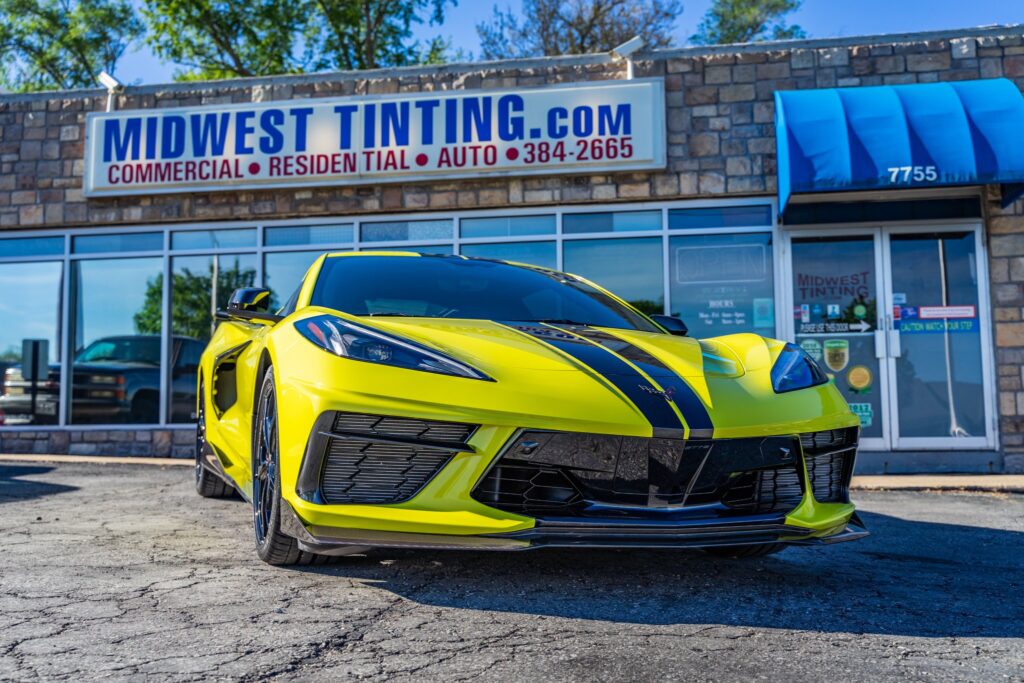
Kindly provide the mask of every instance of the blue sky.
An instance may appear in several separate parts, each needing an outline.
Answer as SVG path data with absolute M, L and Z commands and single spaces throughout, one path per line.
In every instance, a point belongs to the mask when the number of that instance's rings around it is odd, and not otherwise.
M 992 24 L 1024 23 L 1024 2 L 1018 0 L 855 0 L 805 0 L 801 9 L 790 17 L 789 22 L 801 25 L 811 37 L 818 38 L 961 28 Z M 479 47 L 475 25 L 491 16 L 493 3 L 488 0 L 460 0 L 458 7 L 449 9 L 446 23 L 441 26 L 422 26 L 417 32 L 418 37 L 425 39 L 440 34 L 452 39 L 453 46 L 478 55 Z M 173 80 L 174 65 L 162 64 L 144 48 L 123 58 L 117 74 L 120 79 L 129 83 L 159 83 Z M 684 10 L 676 25 L 677 45 L 684 46 L 710 4 L 710 0 L 684 0 Z M 503 0 L 499 4 L 517 9 L 521 6 L 520 0 Z

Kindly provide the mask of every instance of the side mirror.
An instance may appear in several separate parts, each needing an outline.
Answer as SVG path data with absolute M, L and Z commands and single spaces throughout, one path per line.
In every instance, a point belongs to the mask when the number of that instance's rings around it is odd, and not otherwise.
M 674 316 L 654 314 L 650 316 L 652 320 L 669 332 L 670 334 L 678 336 L 687 336 L 688 332 L 688 326 L 679 318 Z
M 263 288 L 241 288 L 235 290 L 230 297 L 226 311 L 217 311 L 217 319 L 240 320 L 248 322 L 261 321 L 275 323 L 284 318 L 269 312 L 271 292 Z

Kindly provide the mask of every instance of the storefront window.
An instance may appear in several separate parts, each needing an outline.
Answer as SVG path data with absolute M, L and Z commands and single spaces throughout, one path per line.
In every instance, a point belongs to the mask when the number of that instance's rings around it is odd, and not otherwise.
M 254 286 L 256 277 L 256 255 L 239 255 L 196 256 L 176 257 L 172 260 L 171 318 L 173 335 L 170 348 L 170 399 L 168 403 L 169 421 L 174 424 L 194 421 L 199 358 L 211 336 L 214 326 L 214 311 L 225 308 L 232 292 L 237 288 Z
M 557 265 L 556 246 L 554 242 L 516 242 L 510 243 L 467 244 L 461 245 L 461 254 L 468 256 L 497 259 L 529 264 L 554 269 Z
M 696 235 L 670 238 L 669 259 L 672 314 L 681 317 L 687 324 L 693 337 L 702 338 L 740 332 L 753 332 L 767 336 L 775 336 L 773 253 L 771 233 Z
M 349 243 L 353 241 L 354 229 L 352 224 L 332 225 L 292 226 L 268 227 L 264 230 L 265 246 L 283 246 Z
M 115 234 L 75 236 L 72 240 L 72 252 L 78 254 L 148 251 L 157 251 L 163 249 L 164 233 L 154 232 L 147 233 L 123 233 Z
M 70 423 L 77 424 L 157 423 L 159 419 L 161 306 L 163 291 L 163 259 L 159 257 L 92 260 L 74 262 L 72 269 L 72 339 L 74 358 Z
M 176 232 L 172 234 L 172 249 L 220 249 L 254 247 L 256 243 L 256 229 L 229 229 L 227 230 L 201 230 Z
M 264 260 L 264 286 L 271 291 L 271 310 L 278 310 L 298 288 L 312 263 L 324 252 L 320 251 L 301 251 L 297 252 L 279 252 L 266 254 Z
M 462 238 L 476 238 L 522 236 L 546 234 L 554 234 L 556 230 L 556 217 L 552 215 L 539 215 L 535 216 L 509 216 L 489 218 L 465 218 L 460 221 L 460 230 Z
M 361 240 L 368 242 L 407 241 L 420 240 L 426 241 L 430 240 L 453 239 L 453 222 L 449 219 L 443 220 L 394 221 L 371 223 L 365 223 L 361 225 Z
M 563 246 L 563 263 L 565 271 L 588 278 L 613 292 L 644 312 L 662 314 L 664 310 L 662 251 L 661 238 L 628 238 L 622 239 L 566 241 Z
M 64 237 L 24 238 L 6 239 L 0 240 L 0 258 L 60 255 L 64 253 Z
M 654 230 L 662 230 L 662 215 L 660 210 L 647 211 L 615 212 L 583 213 L 568 213 L 563 215 L 563 234 L 574 234 L 600 232 L 620 232 Z
M 429 245 L 425 246 L 404 246 L 396 248 L 396 251 L 412 252 L 422 254 L 445 255 L 450 255 L 454 253 L 452 245 Z
M 668 229 L 689 229 L 728 228 L 762 226 L 770 226 L 772 219 L 771 207 L 767 205 L 750 205 L 746 206 L 728 206 L 676 209 L 669 210 Z
M 0 398 L 0 425 L 50 425 L 58 423 L 59 405 L 62 264 L 58 262 L 0 264 L 0 316 L 4 321 L 0 328 L 0 375 L 4 379 Z

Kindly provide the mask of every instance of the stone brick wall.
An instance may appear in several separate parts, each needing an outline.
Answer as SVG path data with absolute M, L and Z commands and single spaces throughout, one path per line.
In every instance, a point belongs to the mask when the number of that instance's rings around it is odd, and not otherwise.
M 101 430 L 76 430 L 0 431 L 0 453 L 29 454 L 57 454 L 194 458 L 195 430 L 187 427 L 183 428 L 147 430 L 117 429 Z
M 0 229 L 158 224 L 186 221 L 329 216 L 388 212 L 645 200 L 649 199 L 771 195 L 776 191 L 773 94 L 776 90 L 933 82 L 1006 76 L 1024 89 L 1024 31 L 1018 26 L 951 32 L 658 51 L 642 55 L 635 67 L 637 77 L 664 77 L 666 87 L 668 162 L 666 169 L 650 172 L 333 187 L 85 199 L 81 192 L 85 114 L 105 108 L 106 94 L 98 90 L 49 94 L 0 96 Z M 367 94 L 541 86 L 547 84 L 624 78 L 625 66 L 602 55 L 423 68 L 134 87 L 117 99 L 118 109 L 140 109 Z M 988 212 L 1002 443 L 1008 453 L 1024 453 L 1024 216 L 1020 203 L 1003 212 L 995 195 L 986 204 Z M 0 450 L 59 451 L 106 451 L 176 455 L 185 453 L 184 432 L 163 430 L 147 438 L 143 432 L 32 432 L 0 435 Z M 1024 456 L 1009 456 L 1007 466 L 1024 468 Z

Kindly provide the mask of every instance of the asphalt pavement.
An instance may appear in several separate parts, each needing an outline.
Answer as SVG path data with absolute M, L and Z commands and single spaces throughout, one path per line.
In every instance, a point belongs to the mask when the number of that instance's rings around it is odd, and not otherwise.
M 338 680 L 342 678 L 456 680 L 772 680 L 807 681 L 919 680 L 1024 681 L 1024 496 L 1013 493 L 858 492 L 856 498 L 872 536 L 859 542 L 821 548 L 792 548 L 777 556 L 751 561 L 716 560 L 694 552 L 540 551 L 517 553 L 378 551 L 320 568 L 272 568 L 259 562 L 252 551 L 249 507 L 240 500 L 203 500 L 194 494 L 188 468 L 121 464 L 0 462 L 0 680 L 93 678 Z

